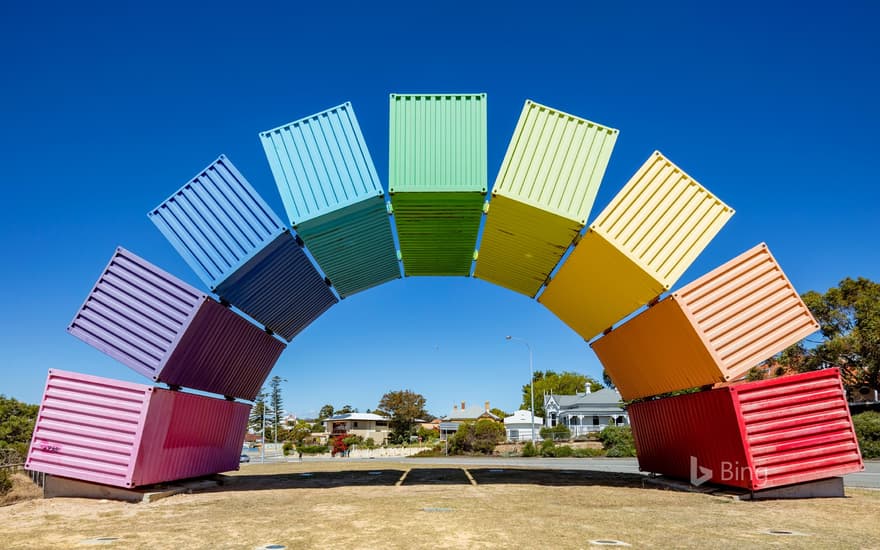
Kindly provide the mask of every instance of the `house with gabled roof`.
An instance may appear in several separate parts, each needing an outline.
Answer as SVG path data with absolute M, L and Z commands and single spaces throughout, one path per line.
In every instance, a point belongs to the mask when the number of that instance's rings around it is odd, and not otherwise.
M 544 406 L 545 412 L 544 425 L 550 427 L 562 424 L 569 428 L 573 437 L 599 431 L 610 425 L 629 425 L 628 415 L 622 404 L 621 396 L 616 390 L 605 388 L 592 393 L 587 385 L 586 392 L 570 395 L 545 394 L 544 399 Z
M 490 402 L 486 401 L 483 408 L 476 406 L 467 407 L 465 401 L 461 401 L 461 408 L 454 406 L 451 412 L 447 416 L 443 417 L 439 427 L 440 431 L 440 440 L 444 441 L 458 430 L 459 425 L 463 422 L 468 421 L 474 421 L 482 419 L 489 419 L 501 423 L 502 419 L 490 411 Z

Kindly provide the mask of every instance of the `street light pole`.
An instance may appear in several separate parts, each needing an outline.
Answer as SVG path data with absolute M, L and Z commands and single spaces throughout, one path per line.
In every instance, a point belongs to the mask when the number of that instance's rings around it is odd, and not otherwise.
M 509 335 L 505 337 L 509 341 L 516 340 L 525 344 L 528 349 L 529 355 L 530 377 L 530 381 L 531 413 L 531 439 L 533 446 L 536 442 L 535 421 L 534 390 L 533 356 L 532 352 L 532 348 L 527 340 Z

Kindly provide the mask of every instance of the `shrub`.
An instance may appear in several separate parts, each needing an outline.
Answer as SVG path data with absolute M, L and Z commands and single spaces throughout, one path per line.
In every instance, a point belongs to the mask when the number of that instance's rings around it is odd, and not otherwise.
M 555 443 L 552 439 L 547 439 L 542 441 L 539 447 L 538 451 L 541 457 L 551 457 L 555 456 Z
M 523 446 L 521 453 L 521 457 L 534 457 L 538 455 L 538 451 L 532 441 L 527 441 Z
M 432 447 L 433 448 L 423 450 L 413 455 L 410 455 L 411 458 L 416 458 L 429 457 L 427 458 L 435 457 L 439 457 L 444 456 L 444 451 L 439 444 Z
M 363 440 L 362 445 L 365 449 L 374 449 L 376 448 L 376 444 L 374 439 L 370 437 Z
M 610 425 L 603 429 L 599 435 L 599 439 L 602 443 L 607 457 L 632 457 L 636 456 L 635 448 L 631 428 L 628 426 L 620 426 Z
M 872 411 L 856 414 L 852 418 L 855 430 L 863 458 L 867 459 L 874 458 L 880 458 L 880 413 Z
M 284 456 L 288 456 L 293 450 L 294 449 L 294 445 L 292 441 L 288 440 L 287 440 L 285 441 L 284 441 L 282 446 L 283 454 Z
M 572 457 L 574 453 L 573 449 L 567 445 L 556 446 L 554 456 L 559 458 Z
M 458 429 L 449 441 L 449 448 L 451 453 L 476 452 L 490 455 L 494 450 L 495 446 L 505 440 L 506 432 L 503 425 L 490 419 L 482 419 L 475 422 L 464 422 L 459 425 Z
M 305 445 L 297 447 L 297 451 L 302 453 L 311 455 L 314 454 L 323 454 L 328 452 L 329 448 L 327 445 Z
M 0 469 L 0 495 L 6 494 L 12 487 L 12 482 L 7 470 L 5 469 Z
M 605 452 L 603 449 L 587 448 L 574 448 L 573 451 L 573 456 L 579 458 L 587 458 L 594 457 L 605 456 Z
M 331 453 L 333 457 L 337 454 L 343 454 L 347 451 L 348 447 L 345 442 L 346 436 L 341 434 L 336 436 L 331 439 Z
M 362 436 L 352 434 L 345 436 L 342 440 L 346 447 L 346 448 L 362 444 L 364 440 Z
M 541 427 L 540 434 L 543 440 L 567 440 L 571 438 L 571 431 L 567 426 L 560 424 L 552 427 Z

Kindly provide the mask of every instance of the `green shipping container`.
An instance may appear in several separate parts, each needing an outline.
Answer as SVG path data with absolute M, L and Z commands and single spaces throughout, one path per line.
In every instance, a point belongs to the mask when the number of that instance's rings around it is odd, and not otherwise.
M 390 100 L 389 187 L 406 275 L 450 275 L 469 276 L 471 268 L 487 185 L 486 94 L 392 94 Z

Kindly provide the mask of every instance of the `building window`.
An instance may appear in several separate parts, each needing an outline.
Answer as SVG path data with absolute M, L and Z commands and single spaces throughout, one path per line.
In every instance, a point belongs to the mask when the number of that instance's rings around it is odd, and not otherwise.
M 551 423 L 550 425 L 551 427 L 555 427 L 557 424 L 557 414 L 555 413 L 551 413 L 550 418 Z
M 575 416 L 570 418 L 570 425 L 575 426 L 579 425 L 579 418 Z
M 593 416 L 592 418 L 592 422 L 593 426 L 599 426 L 599 417 L 597 416 Z
M 358 428 L 359 426 L 357 421 L 356 420 L 353 424 L 354 429 L 355 428 Z

